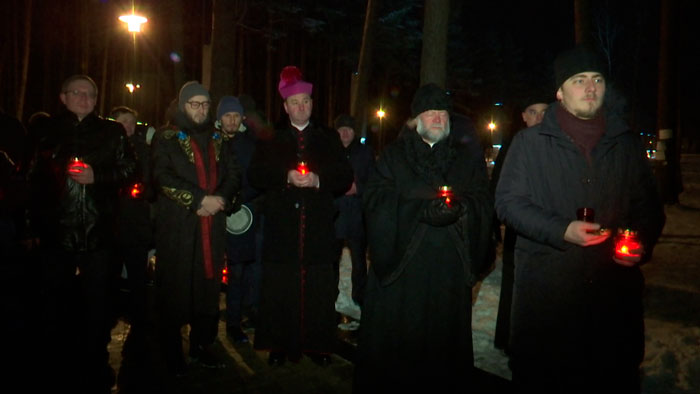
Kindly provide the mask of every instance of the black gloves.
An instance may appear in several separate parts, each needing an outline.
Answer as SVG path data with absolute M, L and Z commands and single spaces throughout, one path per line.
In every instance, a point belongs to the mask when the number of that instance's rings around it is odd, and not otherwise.
M 444 198 L 432 199 L 421 213 L 419 220 L 431 225 L 440 227 L 449 225 L 457 221 L 462 214 L 464 209 L 461 203 L 452 199 L 449 204 L 446 203 Z

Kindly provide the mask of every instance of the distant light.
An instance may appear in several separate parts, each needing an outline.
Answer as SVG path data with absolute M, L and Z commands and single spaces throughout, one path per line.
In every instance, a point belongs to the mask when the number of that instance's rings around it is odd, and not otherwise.
M 133 91 L 140 88 L 141 87 L 140 84 L 126 83 L 125 86 L 129 91 L 131 93 L 135 92 Z
M 386 112 L 382 109 L 380 108 L 376 113 L 379 118 L 382 119 L 383 119 L 384 116 L 385 118 Z
M 127 24 L 128 30 L 130 32 L 141 32 L 141 25 L 147 22 L 147 18 L 139 15 L 132 14 L 130 15 L 123 15 L 119 17 L 119 20 Z
M 181 58 L 179 54 L 175 52 L 171 52 L 169 56 L 172 62 L 173 61 L 175 63 L 179 63 L 181 60 Z
M 497 102 L 493 105 L 498 106 L 503 106 L 503 103 L 499 102 Z
M 365 137 L 361 137 L 360 139 L 360 143 L 363 144 L 367 143 L 366 142 L 366 138 Z
M 496 129 L 496 125 L 493 121 L 489 123 L 487 127 L 488 127 L 488 129 L 492 131 Z

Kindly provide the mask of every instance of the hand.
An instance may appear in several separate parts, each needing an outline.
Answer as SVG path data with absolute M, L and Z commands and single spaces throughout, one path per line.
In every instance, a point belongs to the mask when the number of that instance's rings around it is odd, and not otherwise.
M 92 168 L 89 164 L 82 162 L 73 162 L 68 166 L 67 173 L 76 183 L 83 184 L 94 184 L 94 172 Z
M 206 195 L 202 200 L 200 204 L 200 209 L 204 209 L 210 215 L 214 215 L 220 211 L 223 210 L 225 205 L 222 197 L 213 195 Z M 206 215 L 199 215 L 201 216 L 208 216 Z M 199 214 L 199 209 L 197 213 Z
M 431 225 L 440 227 L 449 225 L 457 221 L 463 212 L 463 207 L 459 202 L 452 200 L 452 202 L 448 205 L 443 198 L 438 198 L 430 201 L 427 206 L 420 215 L 420 220 Z
M 353 182 L 350 188 L 345 194 L 346 195 L 353 195 L 357 194 L 357 189 L 356 184 L 353 180 Z
M 601 234 L 596 232 L 601 228 L 600 224 L 581 221 L 576 220 L 571 222 L 566 229 L 564 236 L 564 240 L 566 241 L 583 247 L 595 245 L 602 243 L 611 235 L 608 231 Z
M 303 188 L 306 187 L 312 187 L 319 188 L 319 177 L 314 172 L 310 172 L 303 174 L 296 170 L 289 170 L 288 172 L 287 181 L 297 187 Z

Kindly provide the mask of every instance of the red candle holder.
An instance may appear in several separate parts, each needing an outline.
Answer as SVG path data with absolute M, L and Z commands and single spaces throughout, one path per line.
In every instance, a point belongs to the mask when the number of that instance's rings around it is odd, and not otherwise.
M 83 168 L 86 168 L 87 166 L 82 160 L 80 157 L 73 157 L 70 162 L 68 171 L 74 173 L 81 173 Z
M 618 229 L 618 233 L 615 239 L 615 256 L 619 258 L 628 257 L 637 257 L 642 256 L 639 254 L 633 252 L 641 248 L 641 243 L 638 237 L 637 232 L 629 229 Z
M 450 186 L 444 185 L 439 188 L 439 196 L 444 198 L 447 205 L 450 206 L 452 194 L 452 191 Z
M 303 175 L 307 174 L 308 172 L 308 168 L 306 162 L 302 161 L 298 163 L 297 170 L 299 172 Z
M 130 193 L 131 197 L 135 199 L 137 199 L 141 197 L 143 189 L 143 185 L 140 183 L 134 183 L 131 188 Z

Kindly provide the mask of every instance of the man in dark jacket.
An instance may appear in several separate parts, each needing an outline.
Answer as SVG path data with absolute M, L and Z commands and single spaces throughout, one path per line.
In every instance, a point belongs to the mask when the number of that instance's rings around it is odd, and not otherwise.
M 109 393 L 114 380 L 107 349 L 113 324 L 113 293 L 119 273 L 119 267 L 112 255 L 116 206 L 119 189 L 134 170 L 135 165 L 120 124 L 99 117 L 93 112 L 97 99 L 97 86 L 89 76 L 75 75 L 63 82 L 60 98 L 66 110 L 44 122 L 45 131 L 41 132 L 30 173 L 31 199 L 30 208 L 31 236 L 38 239 L 40 247 L 37 251 L 42 261 L 45 298 L 46 337 L 60 339 L 66 347 L 51 353 L 70 358 L 50 363 L 60 369 L 58 378 L 67 379 L 55 385 L 73 392 Z M 75 371 L 81 371 L 82 379 L 75 379 Z
M 324 365 L 330 363 L 330 355 L 334 348 L 336 324 L 334 303 L 338 287 L 334 279 L 333 267 L 335 234 L 333 226 L 335 211 L 333 199 L 347 191 L 353 182 L 352 168 L 343 154 L 338 133 L 311 122 L 312 102 L 312 85 L 301 78 L 301 73 L 294 65 L 283 68 L 278 89 L 284 101 L 284 108 L 289 117 L 289 122 L 275 133 L 271 140 L 259 142 L 249 168 L 249 180 L 252 185 L 265 193 L 264 201 L 263 275 L 258 323 L 256 327 L 255 348 L 270 350 L 269 364 L 282 364 L 286 358 L 297 362 L 304 352 L 315 362 Z
M 351 279 L 352 286 L 351 295 L 352 299 L 358 306 L 362 305 L 367 273 L 365 223 L 363 216 L 362 197 L 370 170 L 374 164 L 374 153 L 370 147 L 360 142 L 355 133 L 356 124 L 354 118 L 346 114 L 341 114 L 336 119 L 334 124 L 344 148 L 344 153 L 353 168 L 354 180 L 349 190 L 335 200 L 339 213 L 335 221 L 335 226 L 337 242 L 338 264 L 342 255 L 342 251 L 345 246 L 349 249 L 352 266 Z
M 236 342 L 247 342 L 248 338 L 241 326 L 244 310 L 250 319 L 254 320 L 257 308 L 257 297 L 261 272 L 257 244 L 257 233 L 261 230 L 255 199 L 261 194 L 250 185 L 247 178 L 247 170 L 255 148 L 255 141 L 251 133 L 243 123 L 245 116 L 244 108 L 238 98 L 233 96 L 223 96 L 217 107 L 217 118 L 225 141 L 231 145 L 231 150 L 242 170 L 242 183 L 240 199 L 235 211 L 227 219 L 226 250 L 227 274 L 226 303 L 226 324 L 228 336 Z
M 153 140 L 153 182 L 159 194 L 156 203 L 156 290 L 164 355 L 170 371 L 177 375 L 185 373 L 186 365 L 182 351 L 181 326 L 190 323 L 189 346 L 190 357 L 205 367 L 218 368 L 223 366 L 213 346 L 217 337 L 222 271 L 224 264 L 226 215 L 231 211 L 240 188 L 240 168 L 220 133 L 216 131 L 209 115 L 210 100 L 208 91 L 195 80 L 183 85 L 179 93 L 178 108 L 174 120 L 175 129 L 166 129 Z
M 558 102 L 550 104 L 541 124 L 517 133 L 508 152 L 496 191 L 496 207 L 499 218 L 518 232 L 515 250 L 515 278 L 511 325 L 511 358 L 514 383 L 519 392 L 570 393 L 610 392 L 639 393 L 639 367 L 644 355 L 644 338 L 642 300 L 644 281 L 639 265 L 649 260 L 655 243 L 661 232 L 665 218 L 653 177 L 640 141 L 617 115 L 603 106 L 606 89 L 603 67 L 594 52 L 578 47 L 558 55 L 554 65 Z M 618 230 L 628 228 L 638 232 L 642 246 L 631 251 L 631 256 L 616 256 L 614 236 Z M 577 220 L 577 208 L 594 209 L 594 221 Z
M 428 387 L 435 392 L 462 392 L 459 388 L 469 384 L 473 363 L 471 328 L 471 287 L 480 277 L 481 272 L 490 266 L 489 257 L 493 208 L 484 158 L 480 151 L 450 134 L 449 113 L 452 103 L 445 90 L 433 83 L 418 88 L 411 105 L 412 118 L 394 143 L 387 146 L 370 175 L 364 195 L 370 257 L 370 268 L 362 314 L 356 364 L 355 391 L 359 393 L 413 390 Z

